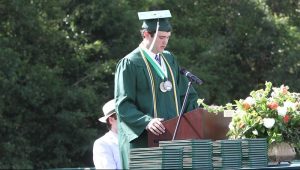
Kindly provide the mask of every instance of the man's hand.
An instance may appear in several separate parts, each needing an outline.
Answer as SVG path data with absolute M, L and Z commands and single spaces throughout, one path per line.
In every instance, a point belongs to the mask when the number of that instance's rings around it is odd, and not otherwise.
M 159 135 L 165 133 L 165 128 L 161 122 L 162 121 L 164 120 L 161 118 L 155 118 L 151 120 L 146 127 L 146 129 L 153 133 L 154 134 L 158 136 Z

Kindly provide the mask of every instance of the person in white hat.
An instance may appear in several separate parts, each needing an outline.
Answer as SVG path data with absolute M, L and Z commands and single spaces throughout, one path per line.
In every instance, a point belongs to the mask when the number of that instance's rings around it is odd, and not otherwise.
M 99 138 L 94 142 L 93 151 L 93 161 L 96 169 L 121 169 L 122 167 L 120 159 L 119 149 L 118 142 L 118 138 L 117 119 L 115 109 L 115 100 L 113 99 L 106 103 L 102 108 L 104 115 L 103 117 L 99 118 L 99 122 L 106 123 L 109 130 L 106 134 Z

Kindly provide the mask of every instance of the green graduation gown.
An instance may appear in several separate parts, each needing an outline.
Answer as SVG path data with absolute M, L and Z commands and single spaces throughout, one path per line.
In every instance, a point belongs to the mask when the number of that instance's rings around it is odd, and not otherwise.
M 130 148 L 147 147 L 147 133 L 145 129 L 149 122 L 154 116 L 154 112 L 153 97 L 151 87 L 151 83 L 147 68 L 138 46 L 138 48 L 120 60 L 117 66 L 115 77 L 115 92 L 116 108 L 118 119 L 118 128 L 120 152 L 123 166 L 124 169 L 129 169 L 129 158 Z M 177 116 L 176 106 L 174 98 L 175 98 L 173 90 L 166 92 L 162 92 L 159 87 L 159 83 L 163 82 L 149 62 L 148 62 L 152 72 L 154 83 L 156 96 L 157 114 L 159 118 L 163 118 L 166 120 L 173 118 Z M 170 52 L 164 50 L 163 54 L 170 66 L 173 72 L 178 103 L 178 110 L 180 111 L 188 85 L 188 81 L 186 77 L 180 74 L 179 70 L 180 70 L 179 66 L 174 57 Z M 198 95 L 192 86 L 189 93 L 186 109 L 184 112 L 190 111 L 198 107 L 197 103 Z M 168 80 L 172 80 L 170 72 L 167 65 L 168 75 Z

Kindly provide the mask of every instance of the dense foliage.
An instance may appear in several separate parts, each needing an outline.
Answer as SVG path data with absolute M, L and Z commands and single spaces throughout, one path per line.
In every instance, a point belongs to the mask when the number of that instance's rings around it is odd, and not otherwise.
M 200 97 L 210 104 L 223 104 L 238 98 L 243 98 L 253 89 L 263 86 L 265 81 L 271 81 L 274 85 L 285 84 L 289 86 L 292 91 L 299 91 L 299 77 L 300 65 L 299 61 L 300 47 L 300 20 L 299 16 L 300 4 L 299 0 L 274 1 L 268 0 L 242 0 L 238 1 L 198 0 L 185 1 L 181 0 L 156 0 L 152 1 L 122 0 L 117 1 L 101 0 L 82 1 L 78 0 L 62 0 L 58 1 L 42 0 L 0 0 L 0 136 L 0 169 L 75 167 L 92 167 L 92 142 L 106 131 L 106 127 L 97 121 L 103 103 L 113 97 L 113 86 L 114 72 L 117 61 L 137 46 L 140 40 L 139 28 L 142 23 L 138 21 L 137 12 L 157 7 L 171 10 L 173 30 L 168 49 L 174 53 L 183 67 L 187 68 L 206 82 L 201 86 L 196 87 Z

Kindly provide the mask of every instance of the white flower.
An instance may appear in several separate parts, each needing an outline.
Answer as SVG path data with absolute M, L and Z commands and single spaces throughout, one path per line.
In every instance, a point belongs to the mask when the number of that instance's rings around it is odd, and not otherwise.
M 198 99 L 197 101 L 198 105 L 200 105 L 204 103 L 204 99 Z
M 260 100 L 263 96 L 264 98 L 264 92 L 261 88 L 260 90 L 258 90 L 254 92 L 254 91 L 249 94 L 252 96 L 253 96 L 258 100 Z
M 275 87 L 271 89 L 273 89 L 273 92 L 271 92 L 271 97 L 274 98 L 278 97 L 280 93 L 280 88 Z
M 235 113 L 236 113 L 237 116 L 242 117 L 245 115 L 248 115 L 246 114 L 248 113 L 243 110 L 237 109 Z
M 247 97 L 244 102 L 248 103 L 251 107 L 253 104 L 254 106 L 255 102 L 254 98 L 250 97 Z
M 253 134 L 257 136 L 258 135 L 258 131 L 256 129 L 252 131 Z
M 294 111 L 296 110 L 296 104 L 292 102 L 289 101 L 285 101 L 287 102 L 284 102 L 284 107 L 289 108 L 293 109 L 291 110 Z
M 264 118 L 263 121 L 263 125 L 267 128 L 269 129 L 272 128 L 275 123 L 275 119 L 273 118 Z
M 278 95 L 274 92 L 272 92 L 271 95 L 272 98 L 274 98 Z
M 228 127 L 229 127 L 230 130 L 233 130 L 234 128 L 233 122 L 230 122 Z
M 282 93 L 286 93 L 289 89 L 289 87 L 287 86 L 282 85 L 281 84 L 280 89 Z
M 287 108 L 285 107 L 277 107 L 277 111 L 279 115 L 284 116 L 285 116 L 287 112 Z

